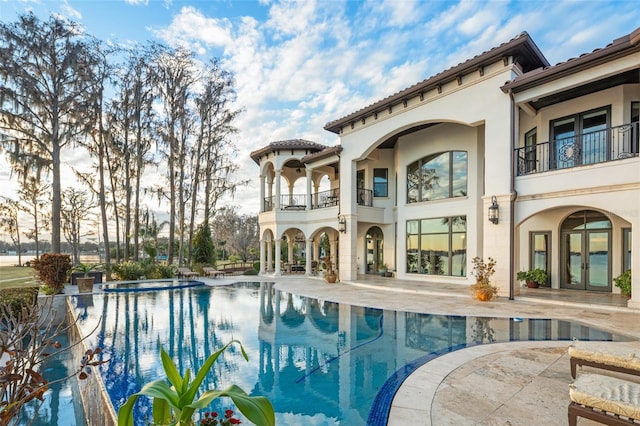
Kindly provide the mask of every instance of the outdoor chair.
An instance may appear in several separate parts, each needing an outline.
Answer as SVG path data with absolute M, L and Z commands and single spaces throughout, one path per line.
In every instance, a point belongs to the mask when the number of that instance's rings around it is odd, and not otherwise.
M 186 278 L 197 277 L 199 274 L 196 272 L 192 271 L 188 268 L 182 267 L 184 268 L 178 268 L 178 277 L 181 278 Z
M 575 339 L 568 349 L 568 353 L 570 357 L 570 362 L 571 376 L 575 379 L 577 375 L 577 365 L 585 366 L 624 373 L 634 375 L 640 375 L 640 355 L 640 344 L 634 343 L 591 342 L 582 342 Z
M 577 426 L 577 416 L 610 425 L 637 425 L 636 420 L 640 420 L 640 384 L 609 376 L 589 373 L 584 373 L 570 385 L 570 398 L 571 402 L 568 408 L 568 418 L 569 426 Z
M 226 272 L 218 270 L 212 267 L 203 267 L 203 271 L 206 277 L 211 277 L 215 278 L 220 277 L 224 277 Z

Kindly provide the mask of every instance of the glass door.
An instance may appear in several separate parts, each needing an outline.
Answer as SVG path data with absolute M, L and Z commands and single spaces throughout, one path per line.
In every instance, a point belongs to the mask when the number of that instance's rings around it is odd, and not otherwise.
M 610 272 L 610 235 L 609 231 L 584 230 L 567 232 L 563 233 L 563 249 L 562 262 L 564 275 L 561 284 L 561 288 L 596 291 L 611 291 Z
M 610 270 L 611 259 L 609 245 L 609 231 L 594 231 L 588 230 L 586 233 L 586 241 L 588 257 L 588 262 L 585 269 L 585 281 L 587 286 L 587 290 L 600 291 L 611 291 Z
M 562 238 L 562 272 L 563 276 L 561 282 L 561 288 L 568 288 L 572 289 L 585 290 L 583 272 L 584 268 L 583 251 L 583 231 L 577 231 L 573 232 L 564 232 Z
M 551 267 L 550 263 L 551 257 L 550 252 L 551 232 L 532 232 L 530 236 L 530 265 L 531 269 L 543 269 L 547 274 L 547 285 L 549 285 L 551 281 Z

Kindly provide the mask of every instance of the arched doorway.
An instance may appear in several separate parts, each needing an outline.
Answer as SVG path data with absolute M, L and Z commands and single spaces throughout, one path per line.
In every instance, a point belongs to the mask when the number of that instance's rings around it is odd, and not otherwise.
M 366 252 L 365 256 L 367 263 L 367 273 L 374 274 L 378 274 L 380 267 L 384 264 L 383 249 L 383 232 L 379 227 L 375 226 L 368 229 L 366 236 L 366 244 L 365 242 Z
M 611 292 L 611 222 L 606 216 L 599 212 L 590 210 L 582 210 L 569 215 L 563 222 L 561 226 L 561 235 L 560 266 L 561 278 L 560 287 L 569 289 Z

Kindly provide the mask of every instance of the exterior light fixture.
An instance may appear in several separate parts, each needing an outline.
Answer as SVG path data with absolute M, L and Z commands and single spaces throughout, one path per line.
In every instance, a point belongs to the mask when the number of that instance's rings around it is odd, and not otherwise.
M 344 216 L 342 214 L 340 217 L 339 215 L 338 228 L 339 232 L 344 233 L 346 233 L 346 220 Z
M 488 211 L 488 220 L 494 224 L 498 224 L 499 220 L 499 207 L 497 203 L 497 200 L 495 196 L 492 196 L 491 201 L 491 206 L 489 206 Z

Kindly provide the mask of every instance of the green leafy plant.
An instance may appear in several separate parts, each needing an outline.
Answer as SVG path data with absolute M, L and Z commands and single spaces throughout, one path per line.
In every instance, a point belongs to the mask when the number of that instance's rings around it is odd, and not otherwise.
M 34 259 L 32 262 L 32 267 L 37 271 L 39 280 L 44 284 L 43 291 L 48 294 L 55 294 L 62 293 L 64 287 L 64 283 L 67 282 L 68 274 L 71 264 L 70 257 L 69 255 L 50 253 L 45 253 L 38 259 Z
M 517 274 L 517 279 L 521 281 L 526 281 L 524 282 L 530 281 L 536 283 L 540 285 L 546 284 L 547 280 L 547 273 L 543 269 L 537 268 L 532 270 L 526 271 L 519 271 Z
M 78 263 L 80 264 L 76 265 L 71 269 L 73 270 L 71 271 L 84 273 L 84 277 L 89 277 L 89 273 L 93 271 L 101 271 L 102 269 L 102 265 L 100 264 L 90 264 Z
M 167 352 L 161 347 L 161 358 L 164 370 L 170 383 L 163 379 L 154 381 L 147 384 L 137 393 L 130 396 L 126 403 L 120 407 L 118 414 L 118 426 L 133 426 L 133 408 L 138 397 L 142 395 L 153 398 L 152 412 L 154 422 L 159 425 L 171 424 L 179 426 L 193 425 L 192 417 L 197 410 L 204 409 L 216 399 L 222 397 L 229 397 L 244 416 L 250 421 L 259 426 L 270 426 L 275 425 L 275 415 L 272 405 L 266 397 L 260 396 L 252 397 L 235 384 L 224 390 L 208 390 L 204 392 L 196 399 L 200 387 L 204 379 L 219 356 L 235 342 L 239 345 L 244 358 L 248 361 L 248 357 L 243 347 L 239 341 L 233 340 L 207 358 L 191 383 L 191 373 L 188 368 L 182 378 Z
M 113 271 L 116 279 L 121 280 L 138 280 L 145 275 L 145 269 L 143 265 L 139 263 L 135 262 L 123 262 L 118 264 L 113 265 Z
M 626 296 L 631 296 L 631 269 L 624 272 L 613 280 L 616 286 L 620 288 L 622 294 Z

